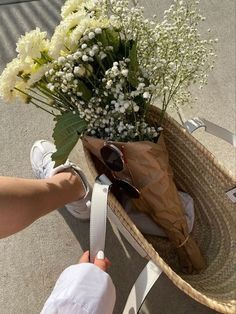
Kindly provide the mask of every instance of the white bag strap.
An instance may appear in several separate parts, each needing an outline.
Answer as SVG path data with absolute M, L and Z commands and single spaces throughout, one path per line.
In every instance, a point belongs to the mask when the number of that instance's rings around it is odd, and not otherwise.
M 229 143 L 234 147 L 236 147 L 236 134 L 233 133 L 226 129 L 215 124 L 211 122 L 206 119 L 197 117 L 187 120 L 186 121 L 183 113 L 179 108 L 178 110 L 178 114 L 182 123 L 183 127 L 191 134 L 192 133 L 199 128 L 204 127 L 206 132 L 207 132 Z M 236 187 L 233 187 L 226 192 L 226 194 L 233 203 L 236 203 Z
M 162 270 L 156 265 L 151 261 L 149 261 L 144 268 L 137 279 L 131 290 L 129 295 L 124 309 L 123 314 L 134 313 L 138 313 L 139 310 L 147 295 L 154 284 L 161 274 Z
M 236 134 L 235 134 L 224 128 L 219 126 L 220 125 L 215 124 L 204 118 L 199 117 L 195 117 L 187 120 L 181 108 L 177 108 L 177 113 L 183 126 L 190 134 L 192 133 L 199 128 L 203 127 L 207 133 L 209 133 L 215 136 L 224 140 L 229 143 L 235 147 L 236 147 Z
M 107 213 L 107 201 L 109 189 L 111 183 L 107 182 L 105 183 L 98 180 L 94 185 L 93 190 L 91 202 L 90 226 L 90 262 L 93 262 L 98 251 L 104 251 L 105 245 L 106 225 Z
M 193 132 L 199 128 L 204 127 L 206 132 L 207 132 L 213 135 L 226 141 L 235 147 L 236 147 L 236 134 L 234 134 L 226 129 L 215 124 L 203 118 L 195 117 L 184 122 L 184 126 L 189 133 Z
M 107 205 L 107 201 L 109 188 L 112 183 L 105 175 L 101 175 L 96 181 L 94 185 L 91 204 L 90 229 L 90 261 L 93 262 L 96 255 L 99 250 L 104 250 L 105 246 L 106 224 L 106 219 L 107 213 L 112 223 L 114 223 L 120 231 L 141 256 L 146 256 L 145 251 L 141 247 L 123 226 L 112 211 Z M 153 285 L 159 277 L 162 271 L 160 268 L 151 261 L 149 261 L 139 276 L 130 292 L 123 314 L 133 313 L 133 314 L 137 313 L 142 304 Z M 108 207 L 108 213 L 106 212 Z

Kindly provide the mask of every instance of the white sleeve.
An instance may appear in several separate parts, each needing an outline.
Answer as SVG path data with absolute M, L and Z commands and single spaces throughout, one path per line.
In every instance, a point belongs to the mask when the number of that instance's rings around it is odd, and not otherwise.
M 57 281 L 53 290 L 46 302 L 40 314 L 112 314 L 116 298 L 115 287 L 109 275 L 93 264 L 89 263 L 80 263 L 82 264 L 72 265 L 64 270 Z

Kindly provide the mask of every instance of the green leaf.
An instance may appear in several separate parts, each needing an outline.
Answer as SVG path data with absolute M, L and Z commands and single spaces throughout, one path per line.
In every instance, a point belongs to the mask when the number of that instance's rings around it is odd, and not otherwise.
M 137 87 L 138 85 L 139 67 L 137 55 L 137 42 L 133 42 L 132 45 L 132 47 L 130 51 L 129 56 L 130 61 L 129 68 L 128 80 L 130 84 L 134 87 Z
M 72 149 L 73 149 L 81 135 L 86 129 L 88 123 L 80 117 L 79 114 L 75 114 L 72 112 L 68 112 L 61 115 L 56 116 L 55 121 L 56 119 L 56 124 L 53 132 L 53 136 L 54 140 L 57 150 L 52 156 L 52 158 L 55 162 L 55 166 L 65 163 Z

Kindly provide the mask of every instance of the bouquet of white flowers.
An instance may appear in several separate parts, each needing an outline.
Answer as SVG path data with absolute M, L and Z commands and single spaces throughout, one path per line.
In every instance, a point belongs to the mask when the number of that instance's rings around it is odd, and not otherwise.
M 6 102 L 21 101 L 33 104 L 55 115 L 56 125 L 54 136 L 56 146 L 58 151 L 54 156 L 55 160 L 60 163 L 66 160 L 70 151 L 76 143 L 81 134 L 86 134 L 109 140 L 136 141 L 145 140 L 155 141 L 159 132 L 158 126 L 149 128 L 145 120 L 149 105 L 157 98 L 157 103 L 162 104 L 162 117 L 169 105 L 178 107 L 189 100 L 190 94 L 188 88 L 191 83 L 200 82 L 200 87 L 207 82 L 207 70 L 213 66 L 215 53 L 212 39 L 202 40 L 197 28 L 198 22 L 204 20 L 197 8 L 198 1 L 189 0 L 185 1 L 176 0 L 164 14 L 164 20 L 158 23 L 155 16 L 150 20 L 145 18 L 143 14 L 143 8 L 138 5 L 130 6 L 127 0 L 118 1 L 110 0 L 67 0 L 61 11 L 62 21 L 56 28 L 51 40 L 47 40 L 47 34 L 37 29 L 28 33 L 19 39 L 16 50 L 18 54 L 16 58 L 7 65 L 0 78 L 0 94 Z M 64 129 L 64 138 L 61 137 L 60 129 Z
M 159 139 L 162 120 L 169 105 L 177 108 L 190 100 L 189 85 L 199 82 L 201 87 L 207 82 L 207 70 L 214 66 L 214 39 L 202 39 L 197 28 L 200 21 L 204 20 L 198 10 L 198 1 L 190 0 L 176 0 L 164 14 L 164 20 L 159 23 L 155 15 L 151 20 L 144 17 L 143 8 L 134 1 L 132 5 L 129 0 L 67 0 L 61 10 L 62 21 L 56 28 L 51 40 L 47 39 L 47 34 L 37 29 L 21 37 L 17 44 L 17 57 L 7 65 L 0 78 L 0 94 L 6 102 L 21 101 L 31 103 L 55 116 L 56 125 L 53 134 L 57 151 L 53 156 L 57 165 L 63 163 L 81 136 L 95 137 L 107 142 L 151 142 L 163 145 Z M 149 107 L 155 100 L 161 107 L 161 116 L 158 125 L 149 126 L 146 120 Z M 167 191 L 171 185 L 175 205 L 172 210 L 182 217 L 182 209 L 172 185 L 168 183 L 160 196 L 162 204 L 171 197 Z M 149 200 L 147 191 L 142 195 L 143 185 L 140 178 L 133 185 L 140 185 L 140 205 L 136 202 L 137 208 L 142 208 L 145 199 Z M 185 247 L 191 242 L 185 230 L 183 237 L 174 243 L 177 248 Z M 169 181 L 171 176 L 168 165 L 168 158 L 164 158 L 166 164 L 162 169 Z M 200 262 L 195 264 L 193 268 L 200 271 L 204 264 L 197 253 Z M 152 215 L 157 223 L 161 220 L 157 210 L 152 210 Z M 149 149 L 145 146 L 149 155 L 153 153 L 151 144 Z M 167 232 L 171 241 L 176 236 Z M 165 222 L 162 227 L 169 229 L 169 225 Z M 192 267 L 188 266 L 188 271 L 192 272 Z M 171 224 L 180 218 L 175 217 Z M 189 244 L 197 250 L 195 244 Z M 162 184 L 166 183 L 162 177 Z M 163 208 L 168 208 L 167 203 Z

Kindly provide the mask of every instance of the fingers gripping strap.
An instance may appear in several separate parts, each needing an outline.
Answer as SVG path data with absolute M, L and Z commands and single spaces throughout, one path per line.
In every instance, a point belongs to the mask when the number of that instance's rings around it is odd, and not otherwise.
M 132 314 L 138 313 L 138 312 L 148 293 L 162 272 L 162 270 L 156 265 L 151 261 L 149 261 L 137 279 L 131 290 L 124 309 L 123 314 L 134 313 Z
M 107 200 L 109 189 L 109 184 L 103 184 L 96 182 L 93 189 L 91 205 L 90 228 L 90 261 L 93 262 L 98 251 L 100 250 L 104 251 L 105 245 L 106 226 L 107 208 Z

